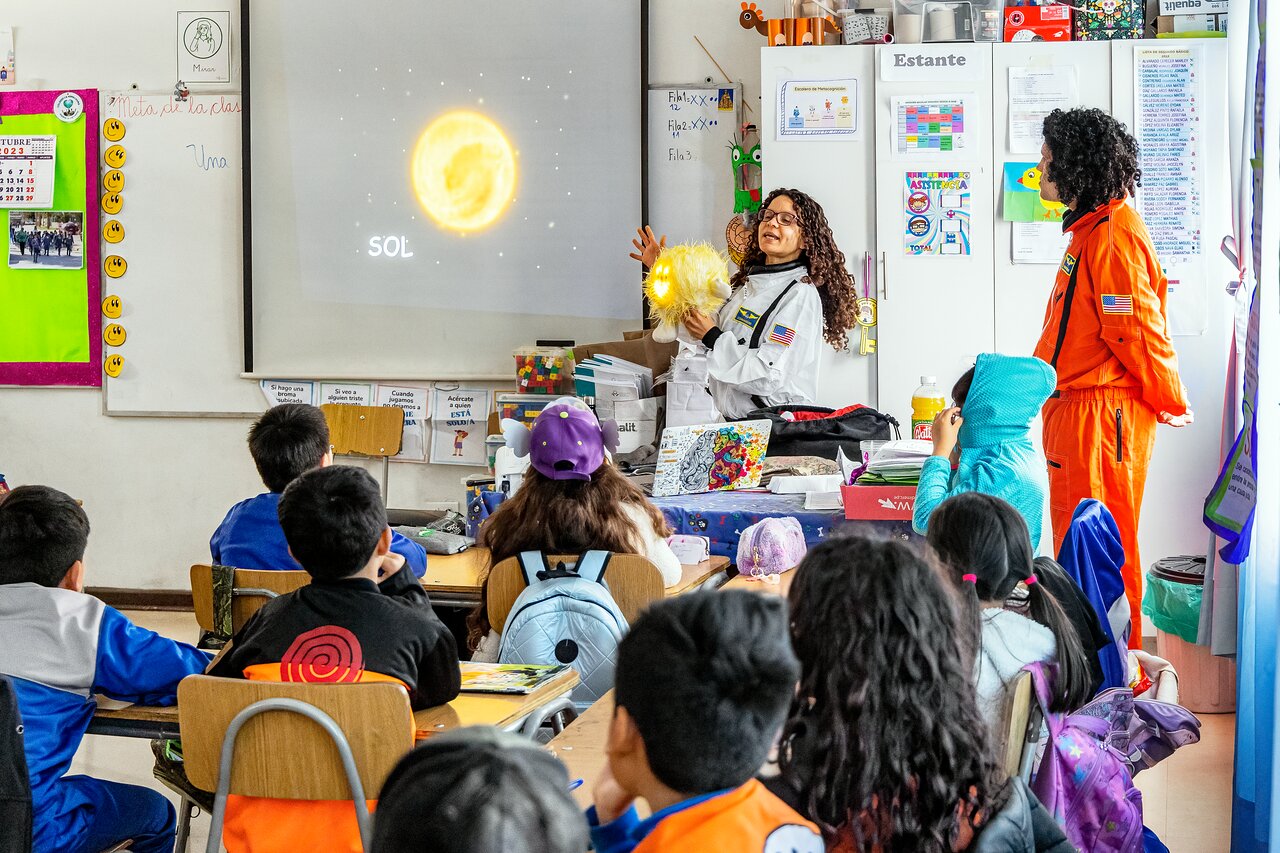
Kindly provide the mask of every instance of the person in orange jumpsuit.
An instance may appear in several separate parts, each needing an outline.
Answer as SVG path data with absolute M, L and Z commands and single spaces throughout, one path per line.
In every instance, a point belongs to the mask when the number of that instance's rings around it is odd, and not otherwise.
M 1157 422 L 1181 428 L 1193 420 L 1168 328 L 1166 302 L 1168 283 L 1143 221 L 1127 201 L 1139 182 L 1136 141 L 1117 120 L 1099 109 L 1054 110 L 1045 120 L 1040 183 L 1042 200 L 1066 204 L 1063 229 L 1072 236 L 1057 275 L 1035 354 L 1057 370 L 1056 391 L 1043 407 L 1043 442 L 1049 469 L 1051 519 L 1055 551 L 1060 547 L 1077 504 L 1088 497 L 1102 501 L 1116 519 L 1125 551 L 1124 582 L 1134 624 L 1128 645 L 1141 647 L 1142 566 L 1137 537 L 1141 505 Z

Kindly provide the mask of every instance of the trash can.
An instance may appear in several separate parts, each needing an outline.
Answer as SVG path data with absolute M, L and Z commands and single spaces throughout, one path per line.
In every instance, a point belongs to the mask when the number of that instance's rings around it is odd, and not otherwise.
M 1205 556 L 1176 556 L 1162 559 L 1153 564 L 1147 574 L 1142 609 L 1156 627 L 1157 655 L 1169 661 L 1178 673 L 1181 705 L 1196 713 L 1231 713 L 1235 711 L 1236 690 L 1235 663 L 1233 659 L 1214 656 L 1207 647 L 1196 644 L 1200 616 L 1206 561 Z

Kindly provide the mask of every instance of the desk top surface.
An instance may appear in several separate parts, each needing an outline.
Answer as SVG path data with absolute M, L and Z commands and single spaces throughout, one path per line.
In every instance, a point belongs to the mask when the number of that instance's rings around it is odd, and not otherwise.
M 460 594 L 480 594 L 480 577 L 489 565 L 489 552 L 487 548 L 473 547 L 459 554 L 446 556 L 429 555 L 426 574 L 421 580 L 429 595 L 433 592 Z M 681 594 L 698 587 L 728 567 L 729 559 L 722 557 L 713 557 L 699 564 L 684 565 L 682 579 L 675 585 L 666 589 L 667 597 Z
M 765 581 L 758 581 L 741 574 L 733 578 L 724 584 L 723 589 L 749 590 L 766 594 L 772 594 L 786 597 L 797 570 L 793 568 L 778 575 L 778 583 L 772 583 Z
M 573 796 L 584 809 L 592 804 L 595 783 L 607 760 L 605 749 L 608 732 L 614 709 L 614 694 L 612 689 L 549 742 L 548 748 L 566 765 L 571 782 L 583 778 L 583 784 L 574 790 Z

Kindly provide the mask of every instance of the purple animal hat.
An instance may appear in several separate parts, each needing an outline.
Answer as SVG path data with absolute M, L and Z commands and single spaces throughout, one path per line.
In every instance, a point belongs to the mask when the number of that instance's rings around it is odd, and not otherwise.
M 605 460 L 605 451 L 614 452 L 618 443 L 617 423 L 611 420 L 602 424 L 586 404 L 574 397 L 562 397 L 546 407 L 538 416 L 531 431 L 521 423 L 505 418 L 502 425 L 507 444 L 519 456 L 529 455 L 532 467 L 551 480 L 589 480 Z

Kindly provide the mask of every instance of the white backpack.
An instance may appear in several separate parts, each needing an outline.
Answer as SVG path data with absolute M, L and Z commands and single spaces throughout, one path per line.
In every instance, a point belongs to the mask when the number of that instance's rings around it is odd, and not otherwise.
M 528 585 L 517 598 L 506 621 L 499 648 L 499 662 L 519 664 L 568 664 L 578 671 L 582 683 L 572 693 L 573 702 L 583 709 L 612 689 L 619 642 L 628 630 L 628 625 L 603 580 L 610 557 L 609 551 L 587 551 L 571 567 L 559 562 L 552 568 L 542 551 L 521 552 L 519 561 Z

